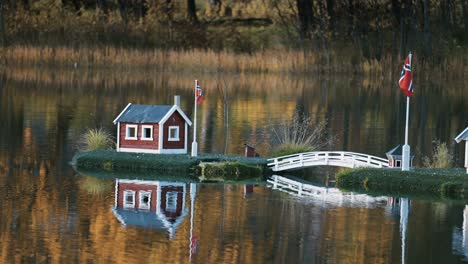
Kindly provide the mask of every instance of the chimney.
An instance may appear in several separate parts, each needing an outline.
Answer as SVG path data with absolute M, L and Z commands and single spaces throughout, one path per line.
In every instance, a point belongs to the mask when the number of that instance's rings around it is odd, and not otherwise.
M 180 96 L 179 95 L 175 95 L 174 98 L 174 105 L 176 105 L 180 107 Z

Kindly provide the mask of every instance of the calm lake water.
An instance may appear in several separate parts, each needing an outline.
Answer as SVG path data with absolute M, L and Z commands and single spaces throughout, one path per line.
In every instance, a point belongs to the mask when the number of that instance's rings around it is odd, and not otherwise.
M 0 262 L 7 263 L 333 263 L 455 263 L 468 261 L 468 210 L 464 203 L 441 201 L 395 199 L 391 197 L 340 196 L 302 197 L 281 191 L 263 183 L 248 185 L 201 184 L 162 177 L 143 180 L 124 175 L 107 176 L 85 175 L 75 172 L 69 163 L 75 151 L 76 140 L 87 128 L 104 127 L 116 135 L 112 121 L 128 102 L 146 104 L 172 104 L 174 94 L 181 95 L 182 108 L 190 118 L 193 114 L 193 79 L 200 79 L 206 97 L 198 112 L 199 144 L 201 152 L 242 154 L 244 142 L 254 144 L 261 156 L 268 156 L 271 150 L 271 130 L 275 123 L 291 118 L 297 109 L 308 113 L 315 122 L 327 120 L 327 132 L 336 136 L 334 150 L 361 152 L 383 157 L 385 152 L 403 142 L 405 101 L 394 80 L 348 76 L 247 75 L 191 74 L 168 74 L 132 70 L 112 71 L 104 69 L 98 71 L 34 69 L 6 69 L 0 79 Z M 414 86 L 416 93 L 411 102 L 410 144 L 416 155 L 415 165 L 420 165 L 421 156 L 430 155 L 433 141 L 447 142 L 458 166 L 462 166 L 464 147 L 454 143 L 453 138 L 468 125 L 468 95 L 467 80 L 422 80 Z M 132 188 L 147 195 L 147 199 L 123 202 L 124 191 Z M 313 169 L 306 178 L 322 179 Z

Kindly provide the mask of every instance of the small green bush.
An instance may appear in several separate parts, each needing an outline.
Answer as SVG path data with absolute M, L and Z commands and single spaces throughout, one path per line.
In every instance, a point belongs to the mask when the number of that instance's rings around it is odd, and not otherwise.
M 114 144 L 111 134 L 104 129 L 100 128 L 98 129 L 89 129 L 85 134 L 81 136 L 78 142 L 78 149 L 81 151 L 90 151 L 104 149 L 111 149 Z

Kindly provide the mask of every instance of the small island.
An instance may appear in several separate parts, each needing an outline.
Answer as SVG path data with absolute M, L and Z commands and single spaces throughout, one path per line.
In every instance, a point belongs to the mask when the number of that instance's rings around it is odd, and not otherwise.
M 230 155 L 214 154 L 201 154 L 196 157 L 192 157 L 188 154 L 168 154 L 162 155 L 143 153 L 137 153 L 119 152 L 109 149 L 107 150 L 97 150 L 80 152 L 75 155 L 72 162 L 77 169 L 87 169 L 102 170 L 110 172 L 116 171 L 120 172 L 125 171 L 133 171 L 150 172 L 163 175 L 191 175 L 205 181 L 238 181 L 255 178 L 264 178 L 269 172 L 266 159 Z

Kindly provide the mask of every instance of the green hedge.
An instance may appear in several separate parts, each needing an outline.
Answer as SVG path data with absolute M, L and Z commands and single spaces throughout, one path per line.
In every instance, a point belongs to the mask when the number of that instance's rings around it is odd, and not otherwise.
M 459 199 L 468 199 L 468 175 L 464 173 L 464 169 L 416 169 L 409 171 L 403 171 L 395 169 L 366 169 L 345 170 L 337 174 L 337 187 L 353 191 L 369 192 L 375 194 L 379 194 L 399 196 L 418 195 L 426 196 L 426 195 L 444 198 Z

